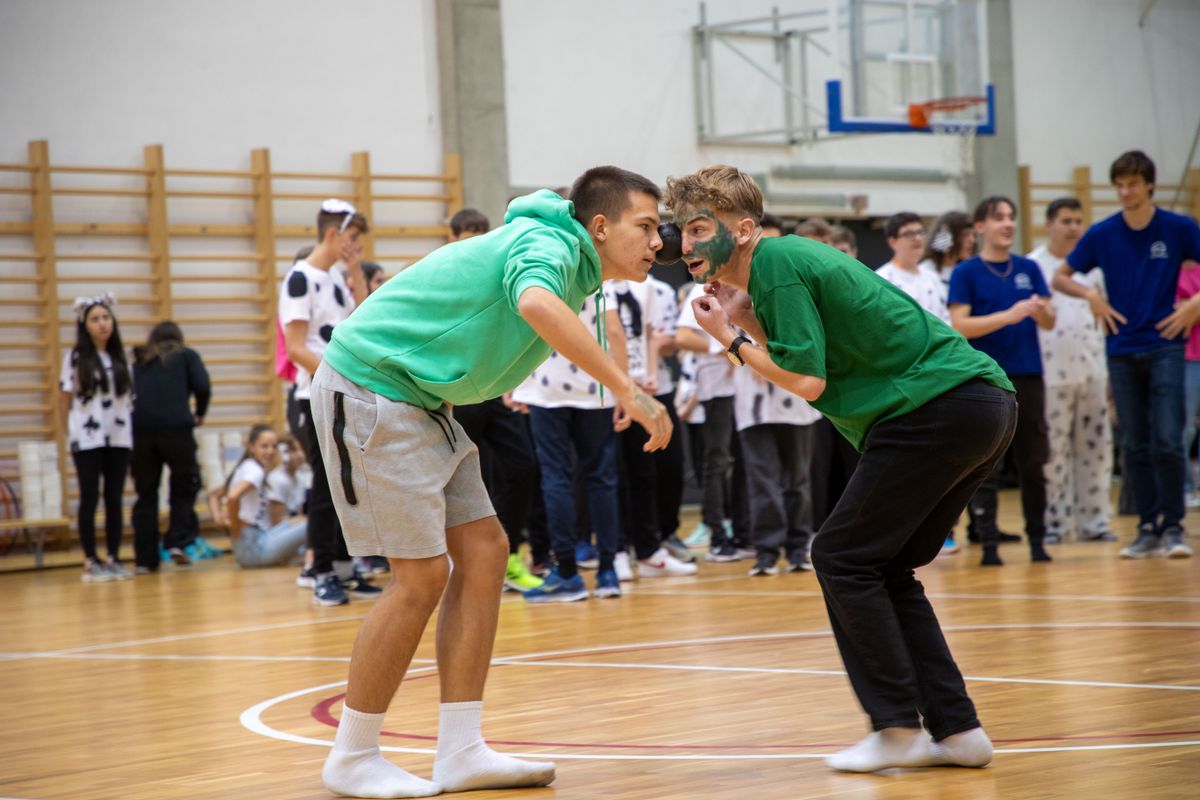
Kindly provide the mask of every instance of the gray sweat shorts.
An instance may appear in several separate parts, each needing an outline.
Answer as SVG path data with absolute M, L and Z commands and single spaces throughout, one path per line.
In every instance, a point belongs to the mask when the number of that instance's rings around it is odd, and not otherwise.
M 312 380 L 311 407 L 319 444 L 337 514 L 351 555 L 412 559 L 433 557 L 446 552 L 445 529 L 496 515 L 482 480 L 478 450 L 446 407 L 433 411 L 388 399 L 354 383 L 322 362 Z

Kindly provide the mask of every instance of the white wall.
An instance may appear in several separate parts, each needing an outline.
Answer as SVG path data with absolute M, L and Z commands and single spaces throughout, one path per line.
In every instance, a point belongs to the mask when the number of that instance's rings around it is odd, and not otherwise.
M 844 138 L 791 147 L 722 147 L 697 145 L 693 105 L 692 26 L 699 22 L 698 0 L 611 0 L 605 3 L 564 2 L 560 0 L 502 0 L 510 174 L 514 186 L 561 186 L 592 165 L 612 163 L 640 172 L 661 182 L 669 175 L 685 174 L 706 163 L 727 162 L 751 172 L 766 172 L 770 167 L 794 164 L 922 168 L 958 171 L 958 144 L 916 134 Z M 731 60 L 722 72 L 724 101 L 745 117 L 746 128 L 767 128 L 780 92 Z M 906 207 L 933 214 L 962 203 L 962 194 L 956 183 L 905 183 L 899 196 L 881 187 L 867 187 L 872 199 L 868 214 L 887 214 Z M 769 15 L 774 5 L 784 12 L 829 6 L 825 0 L 707 0 L 709 24 Z M 846 192 L 858 189 L 853 183 L 802 181 L 777 186 L 786 192 Z M 825 97 L 821 89 L 811 99 L 824 109 Z M 814 86 L 822 87 L 827 75 L 814 76 Z
M 1107 183 L 1109 165 L 1123 150 L 1144 149 L 1156 162 L 1159 183 L 1177 184 L 1200 114 L 1200 4 L 1194 0 L 1156 0 L 1142 29 L 1137 26 L 1142 3 L 1131 0 L 1012 0 L 1019 162 L 1030 165 L 1035 182 L 1061 182 L 1069 180 L 1071 167 L 1091 165 L 1095 182 Z M 1168 202 L 1170 197 L 1160 192 L 1155 199 Z
M 319 0 L 105 0 L 7 0 L 0 4 L 0 162 L 25 161 L 28 140 L 48 138 L 54 163 L 141 167 L 143 144 L 163 143 L 169 167 L 246 168 L 252 148 L 269 147 L 276 170 L 347 170 L 350 152 L 368 150 L 376 171 L 440 172 L 441 151 L 434 42 L 433 0 L 361 0 L 347 5 Z

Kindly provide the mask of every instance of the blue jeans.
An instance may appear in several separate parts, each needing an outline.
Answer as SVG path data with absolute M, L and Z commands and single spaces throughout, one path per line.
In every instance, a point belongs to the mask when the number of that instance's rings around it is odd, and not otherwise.
M 1182 435 L 1185 425 L 1184 378 L 1184 345 L 1170 344 L 1148 351 L 1124 356 L 1109 356 L 1108 363 L 1125 461 L 1126 479 L 1131 482 L 1139 524 L 1151 524 L 1160 529 L 1180 524 L 1184 516 L 1184 487 L 1186 464 Z
M 547 408 L 531 406 L 529 419 L 534 446 L 541 473 L 541 485 L 552 549 L 560 566 L 570 573 L 575 562 L 576 513 L 573 489 L 572 452 L 585 479 L 592 526 L 595 533 L 602 566 L 610 565 L 618 547 L 618 489 L 612 409 Z
M 1195 418 L 1200 411 L 1200 361 L 1187 361 L 1185 365 L 1185 401 L 1183 442 L 1185 461 L 1185 492 L 1190 493 L 1193 489 L 1192 473 L 1188 458 L 1189 449 L 1196 430 Z
M 285 520 L 266 530 L 250 525 L 243 525 L 240 537 L 232 542 L 235 558 L 241 567 L 250 568 L 286 565 L 299 558 L 305 541 L 307 524 L 305 519 Z

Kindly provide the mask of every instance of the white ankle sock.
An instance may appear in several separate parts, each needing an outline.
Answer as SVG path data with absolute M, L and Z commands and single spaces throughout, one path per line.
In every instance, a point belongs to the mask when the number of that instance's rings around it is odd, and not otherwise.
M 332 750 L 325 762 L 322 775 L 325 786 L 336 794 L 367 798 L 404 798 L 434 796 L 443 790 L 440 785 L 417 777 L 386 760 L 380 752 L 378 742 L 385 715 L 361 713 L 344 706 Z
M 993 753 L 991 741 L 982 728 L 975 728 L 947 737 L 940 741 L 932 743 L 931 752 L 939 765 L 973 767 L 982 767 L 990 763 Z
M 441 703 L 437 752 L 434 768 L 434 780 L 447 792 L 549 785 L 555 778 L 555 764 L 548 762 L 523 761 L 494 751 L 483 741 L 481 730 L 482 701 Z
M 922 729 L 893 727 L 874 732 L 855 745 L 825 758 L 827 765 L 836 770 L 851 772 L 872 772 L 890 768 L 934 766 L 937 762 L 932 752 L 932 739 Z

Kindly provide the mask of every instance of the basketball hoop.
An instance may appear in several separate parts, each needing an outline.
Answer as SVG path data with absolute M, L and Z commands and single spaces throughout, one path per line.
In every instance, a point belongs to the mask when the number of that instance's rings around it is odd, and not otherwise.
M 978 107 L 986 107 L 988 98 L 979 96 L 964 96 L 945 98 L 909 105 L 909 123 L 916 129 L 926 129 L 938 137 L 957 137 L 957 163 L 951 163 L 950 168 L 957 171 L 962 178 L 974 173 L 974 154 L 973 145 L 979 122 L 971 112 Z

